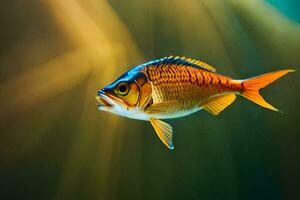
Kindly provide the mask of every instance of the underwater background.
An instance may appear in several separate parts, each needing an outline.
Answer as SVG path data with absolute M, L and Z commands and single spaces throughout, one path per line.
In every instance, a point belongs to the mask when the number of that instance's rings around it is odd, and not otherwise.
M 103 200 L 128 199 L 234 199 L 300 199 L 299 183 L 300 173 L 300 119 L 299 115 L 300 89 L 299 69 L 300 63 L 300 2 L 296 0 L 164 0 L 132 0 L 128 1 L 108 0 L 2 0 L 0 4 L 0 191 L 0 199 L 99 199 Z M 283 115 L 264 109 L 240 97 L 216 118 L 203 111 L 180 119 L 168 120 L 175 132 L 175 148 L 172 152 L 162 144 L 149 123 L 120 117 L 97 110 L 95 96 L 97 91 L 133 66 L 168 55 L 178 55 L 203 60 L 215 67 L 219 73 L 236 78 L 245 78 L 280 69 L 290 68 L 299 70 L 282 78 L 263 90 L 262 94 L 274 106 L 284 111 Z

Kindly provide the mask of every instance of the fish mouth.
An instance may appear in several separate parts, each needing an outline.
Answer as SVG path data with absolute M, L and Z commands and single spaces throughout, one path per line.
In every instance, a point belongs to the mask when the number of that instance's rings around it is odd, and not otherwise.
M 103 107 L 111 107 L 113 106 L 109 98 L 110 97 L 105 96 L 107 95 L 101 94 L 96 96 L 96 100 L 99 102 L 98 107 L 98 108 Z

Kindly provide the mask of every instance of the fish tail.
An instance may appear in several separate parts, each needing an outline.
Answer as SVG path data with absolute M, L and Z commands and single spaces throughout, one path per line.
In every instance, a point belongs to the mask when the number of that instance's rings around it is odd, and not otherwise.
M 265 108 L 275 111 L 280 111 L 264 100 L 264 98 L 259 94 L 259 90 L 265 87 L 276 80 L 288 73 L 290 72 L 294 72 L 295 70 L 288 69 L 286 70 L 281 70 L 272 72 L 255 77 L 245 80 L 243 80 L 241 84 L 242 84 L 243 90 L 240 95 L 255 103 Z

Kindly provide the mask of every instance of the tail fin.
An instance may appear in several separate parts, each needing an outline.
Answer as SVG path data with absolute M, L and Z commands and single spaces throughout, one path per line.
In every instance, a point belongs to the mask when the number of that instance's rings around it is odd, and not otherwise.
M 263 97 L 259 94 L 259 90 L 264 87 L 273 82 L 282 76 L 290 72 L 294 72 L 296 70 L 291 70 L 287 69 L 289 70 L 281 70 L 265 74 L 255 77 L 245 80 L 242 83 L 244 90 L 241 94 L 242 96 L 255 103 L 265 108 L 275 111 L 279 111 L 278 109 L 274 107 L 263 99 Z

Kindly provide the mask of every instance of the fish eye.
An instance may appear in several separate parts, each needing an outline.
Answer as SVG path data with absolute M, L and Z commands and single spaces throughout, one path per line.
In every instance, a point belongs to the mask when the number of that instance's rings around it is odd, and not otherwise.
M 124 96 L 128 94 L 130 89 L 130 87 L 128 83 L 126 82 L 122 82 L 120 83 L 116 86 L 115 93 L 119 95 Z

